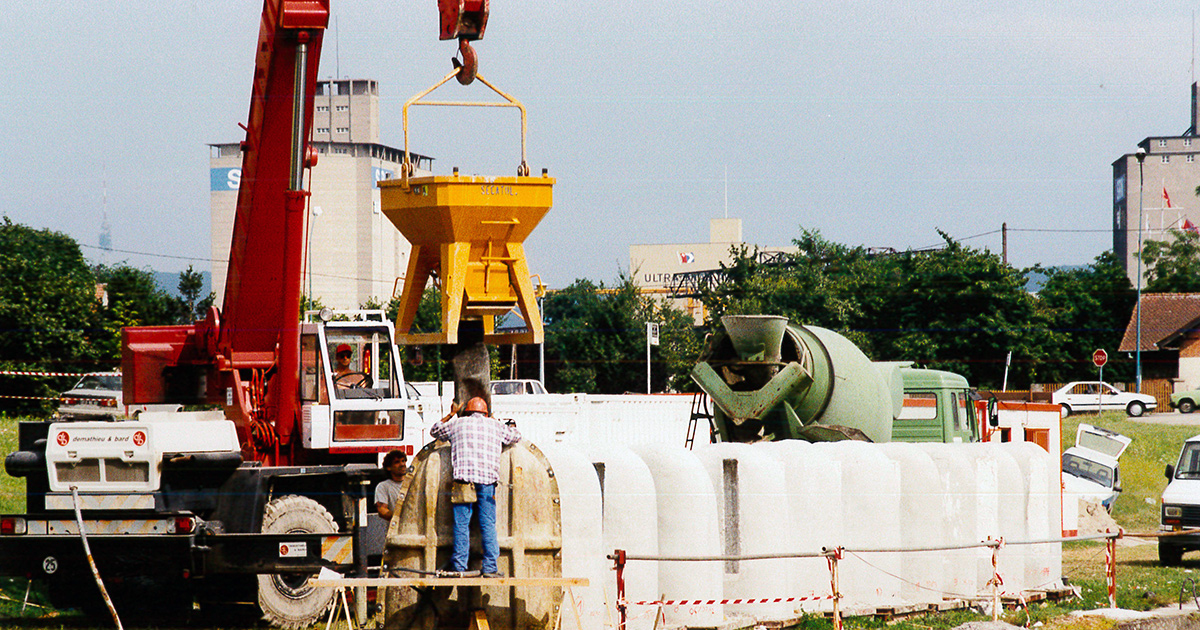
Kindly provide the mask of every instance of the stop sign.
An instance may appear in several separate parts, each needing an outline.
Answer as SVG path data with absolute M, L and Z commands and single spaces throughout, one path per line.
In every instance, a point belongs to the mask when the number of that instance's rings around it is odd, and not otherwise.
M 1098 349 L 1093 352 L 1092 359 L 1093 363 L 1098 367 L 1103 367 L 1106 363 L 1108 359 L 1108 356 L 1106 351 L 1102 349 Z

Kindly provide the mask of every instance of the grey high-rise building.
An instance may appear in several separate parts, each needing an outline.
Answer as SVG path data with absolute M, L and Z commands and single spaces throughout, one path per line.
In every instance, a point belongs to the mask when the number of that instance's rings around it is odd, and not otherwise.
M 397 282 L 405 273 L 411 246 L 381 212 L 377 181 L 399 176 L 404 150 L 380 144 L 379 95 L 376 80 L 347 79 L 318 82 L 314 103 L 313 144 L 318 154 L 318 162 L 311 170 L 309 210 L 306 214 L 308 241 L 303 292 L 334 308 L 356 308 L 373 298 L 386 305 L 399 286 Z M 213 288 L 219 303 L 223 298 L 242 159 L 240 143 L 210 144 L 210 157 Z M 429 173 L 433 158 L 412 154 L 418 175 Z
M 1200 121 L 1200 107 L 1198 103 L 1197 84 L 1193 83 L 1191 90 L 1191 113 L 1190 127 L 1180 135 L 1147 137 L 1136 145 L 1144 152 L 1140 166 L 1137 152 L 1126 154 L 1113 163 L 1113 213 L 1112 226 L 1114 254 L 1122 263 L 1131 283 L 1137 285 L 1139 240 L 1174 241 L 1171 230 L 1200 229 L 1200 204 L 1195 191 L 1200 182 L 1200 137 L 1196 134 Z M 1142 265 L 1143 287 L 1146 270 Z

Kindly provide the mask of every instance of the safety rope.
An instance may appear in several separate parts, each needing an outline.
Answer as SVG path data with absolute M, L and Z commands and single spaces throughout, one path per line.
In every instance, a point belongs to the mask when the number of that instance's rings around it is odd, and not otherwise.
M 28 376 L 51 377 L 80 377 L 95 373 L 91 372 L 80 373 L 74 372 L 49 372 L 35 371 L 13 370 L 0 370 L 0 375 L 13 376 Z M 119 370 L 112 372 L 103 372 L 103 374 L 119 376 L 122 374 Z

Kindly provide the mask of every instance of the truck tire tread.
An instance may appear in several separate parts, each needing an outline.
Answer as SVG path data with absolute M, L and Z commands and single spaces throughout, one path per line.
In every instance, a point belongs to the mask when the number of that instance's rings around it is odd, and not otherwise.
M 318 622 L 334 598 L 334 588 L 314 588 L 306 584 L 307 575 L 274 575 L 264 574 L 258 576 L 258 603 L 264 620 L 275 627 L 290 630 L 307 627 Z M 270 501 L 264 511 L 262 533 L 304 532 L 313 533 L 336 533 L 338 529 L 333 517 L 322 505 L 310 498 L 296 495 L 288 495 Z
M 1160 564 L 1167 566 L 1177 566 L 1181 564 L 1183 552 L 1182 548 L 1172 545 L 1163 544 L 1160 539 L 1158 547 L 1158 552 Z

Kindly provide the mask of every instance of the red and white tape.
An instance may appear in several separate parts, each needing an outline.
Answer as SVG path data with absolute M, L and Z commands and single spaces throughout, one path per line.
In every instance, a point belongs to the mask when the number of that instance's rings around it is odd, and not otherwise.
M 60 400 L 60 397 L 46 397 L 24 396 L 0 395 L 0 399 L 9 399 L 32 400 Z
M 825 600 L 834 599 L 830 594 L 826 596 L 814 596 L 779 598 L 758 598 L 711 600 L 676 600 L 654 601 L 641 601 L 627 602 L 627 605 L 644 606 L 655 606 L 660 605 L 669 606 L 733 604 L 760 604 Z
M 39 376 L 62 377 L 80 377 L 90 373 L 47 372 L 27 371 L 0 370 L 0 375 L 21 376 Z M 120 372 L 106 372 L 106 374 L 120 375 Z

